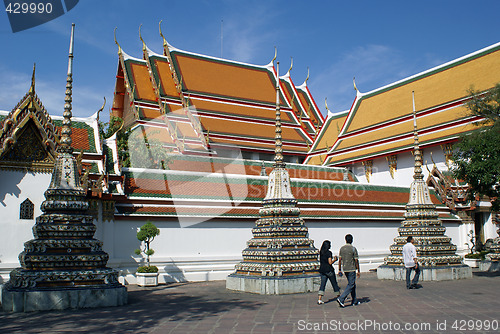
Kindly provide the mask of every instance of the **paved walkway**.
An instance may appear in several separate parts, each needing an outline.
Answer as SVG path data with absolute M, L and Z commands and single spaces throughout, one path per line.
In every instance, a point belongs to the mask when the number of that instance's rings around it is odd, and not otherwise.
M 476 272 L 472 279 L 456 281 L 436 282 L 423 282 L 423 288 L 418 290 L 407 290 L 403 282 L 379 281 L 374 273 L 363 273 L 357 284 L 358 297 L 363 302 L 358 306 L 351 306 L 341 309 L 333 299 L 321 306 L 316 304 L 317 297 L 316 293 L 274 296 L 263 296 L 226 290 L 224 281 L 162 285 L 154 288 L 143 288 L 133 285 L 129 286 L 129 304 L 123 307 L 49 312 L 21 313 L 5 313 L 0 311 L 0 333 L 198 333 L 350 333 L 475 333 L 479 332 L 500 333 L 500 276 Z M 325 300 L 333 297 L 333 291 L 328 289 Z M 346 278 L 340 280 L 341 289 L 346 286 Z M 483 331 L 488 325 L 491 331 Z

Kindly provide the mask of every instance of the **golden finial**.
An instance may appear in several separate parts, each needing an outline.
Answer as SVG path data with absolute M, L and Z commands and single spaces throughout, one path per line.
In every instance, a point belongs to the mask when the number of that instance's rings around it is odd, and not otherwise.
M 293 67 L 293 57 L 291 57 L 291 64 L 289 69 L 287 73 L 289 75 Z
M 292 111 L 293 111 L 295 104 L 295 95 L 293 95 L 291 103 L 291 107 Z
M 142 37 L 141 31 L 142 23 L 141 23 L 139 27 L 139 36 L 141 41 L 143 45 L 143 50 L 144 56 L 146 56 L 145 51 L 146 53 L 146 44 Z
M 307 85 L 307 82 L 309 79 L 310 74 L 309 67 L 307 67 L 307 75 L 305 80 L 303 84 L 303 85 Z
M 355 81 L 355 77 L 353 77 L 353 83 L 354 89 L 356 92 L 360 92 L 359 91 L 356 85 Z
M 106 103 L 106 99 L 104 96 L 104 101 L 102 106 L 97 112 L 97 122 L 99 122 L 99 117 L 100 113 L 104 108 Z
M 275 45 L 275 53 L 273 58 L 270 63 L 272 63 L 276 60 L 277 56 L 277 48 Z
M 325 107 L 328 112 L 330 112 L 330 108 L 329 110 L 327 103 L 327 99 L 325 96 Z
M 167 47 L 168 44 L 165 37 L 164 36 L 162 32 L 161 26 L 162 20 L 160 20 L 159 25 L 159 30 L 160 36 L 161 36 L 163 40 L 163 44 L 164 48 Z
M 427 160 L 425 160 L 425 166 L 427 170 L 429 173 L 429 174 L 433 174 L 432 173 L 429 169 L 427 164 Z
M 437 168 L 435 161 L 433 159 L 432 152 L 430 152 L 431 161 L 432 161 L 434 167 Z
M 118 47 L 118 54 L 121 55 L 122 53 L 122 49 L 118 42 L 117 43 L 116 33 L 117 27 L 115 27 L 114 32 L 114 39 L 115 43 Z

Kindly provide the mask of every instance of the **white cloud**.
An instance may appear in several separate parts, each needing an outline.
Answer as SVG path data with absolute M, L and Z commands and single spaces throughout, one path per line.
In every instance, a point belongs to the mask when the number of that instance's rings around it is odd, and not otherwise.
M 261 58 L 261 49 L 269 49 L 269 45 L 273 45 L 276 35 L 276 31 L 271 31 L 266 27 L 271 19 L 272 14 L 264 7 L 257 6 L 248 9 L 251 13 L 247 12 L 237 16 L 231 16 L 231 18 L 223 20 L 223 57 L 243 62 L 250 62 L 255 63 L 256 57 Z M 269 51 L 269 61 L 273 57 L 272 50 Z

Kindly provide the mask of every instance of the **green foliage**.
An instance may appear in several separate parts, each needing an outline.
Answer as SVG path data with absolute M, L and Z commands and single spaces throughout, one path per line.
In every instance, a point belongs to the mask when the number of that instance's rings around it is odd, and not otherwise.
M 107 139 L 108 138 L 112 136 L 115 132 L 119 130 L 122 125 L 123 121 L 120 117 L 112 116 L 110 116 L 110 118 L 109 122 L 103 123 L 105 122 L 99 121 L 99 131 L 101 138 Z
M 109 123 L 99 122 L 99 131 L 101 138 L 107 139 L 116 133 L 118 156 L 121 166 L 125 167 L 148 168 L 155 168 L 168 169 L 168 165 L 173 160 L 170 156 L 171 150 L 164 147 L 161 141 L 155 137 L 160 131 L 150 131 L 147 135 L 142 127 L 138 127 L 133 130 L 122 128 L 123 122 L 121 118 L 111 115 Z
M 148 220 L 140 229 L 137 233 L 137 238 L 141 243 L 141 248 L 135 250 L 135 254 L 138 255 L 142 254 L 146 255 L 147 262 L 147 266 L 150 267 L 150 256 L 154 255 L 154 250 L 149 247 L 154 238 L 160 234 L 160 230 L 153 224 Z
M 154 266 L 140 266 L 142 267 L 138 267 L 137 272 L 140 273 L 157 273 L 158 271 L 158 267 Z
M 474 259 L 479 259 L 484 260 L 486 254 L 490 253 L 490 251 L 482 251 L 478 253 L 470 253 L 465 255 L 465 258 Z
M 162 142 L 155 137 L 160 131 L 149 131 L 147 135 L 143 128 L 139 127 L 132 131 L 128 131 L 126 137 L 127 143 L 126 143 L 128 155 L 128 164 L 130 167 L 141 168 L 156 168 L 167 169 L 169 163 L 173 160 L 170 156 L 171 151 L 163 146 Z
M 476 196 L 488 196 L 492 202 L 492 211 L 496 211 L 500 210 L 500 136 L 500 84 L 497 84 L 494 88 L 484 94 L 480 94 L 470 88 L 471 100 L 466 104 L 472 115 L 484 117 L 486 120 L 478 124 L 481 125 L 489 125 L 480 128 L 470 134 L 462 136 L 461 141 L 455 145 L 455 151 L 453 155 L 455 166 L 452 168 L 454 177 L 466 181 L 469 185 L 470 189 L 469 194 L 469 199 L 474 200 Z
M 140 241 L 144 241 L 147 243 L 152 242 L 155 237 L 160 234 L 160 230 L 153 224 L 149 221 L 147 221 L 140 229 L 137 233 L 137 239 Z

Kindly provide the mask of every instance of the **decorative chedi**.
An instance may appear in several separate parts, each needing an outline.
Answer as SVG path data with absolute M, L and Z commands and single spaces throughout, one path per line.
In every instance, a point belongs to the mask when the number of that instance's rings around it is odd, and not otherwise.
M 297 201 L 292 194 L 289 175 L 284 163 L 282 151 L 280 106 L 279 93 L 279 76 L 277 75 L 276 93 L 277 91 L 276 108 L 275 144 L 275 155 L 273 169 L 268 178 L 268 187 L 266 196 L 263 201 L 263 207 L 259 211 L 259 218 L 252 230 L 253 238 L 247 242 L 247 247 L 242 253 L 244 260 L 235 266 L 235 272 L 227 277 L 226 284 L 227 289 L 264 294 L 281 294 L 306 292 L 317 290 L 313 284 L 319 276 L 318 250 L 314 246 L 314 241 L 308 238 L 308 229 L 300 215 L 300 209 L 296 207 Z M 279 73 L 279 62 L 276 71 Z
M 402 250 L 408 236 L 414 236 L 418 262 L 421 267 L 421 280 L 448 280 L 472 277 L 471 267 L 463 264 L 462 257 L 455 254 L 457 247 L 451 243 L 451 238 L 444 234 L 446 229 L 438 218 L 435 205 L 431 200 L 428 187 L 423 179 L 422 166 L 422 154 L 420 150 L 416 123 L 415 104 L 413 98 L 414 142 L 414 156 L 415 160 L 414 173 L 414 180 L 411 185 L 409 202 L 406 206 L 405 218 L 398 230 L 400 235 L 394 239 L 395 243 L 390 247 L 391 255 L 385 258 L 385 264 L 377 268 L 377 275 L 379 279 L 386 279 L 405 280 L 406 274 L 402 256 Z
M 123 305 L 127 303 L 127 289 L 118 282 L 118 272 L 106 266 L 108 255 L 102 249 L 102 242 L 93 238 L 96 229 L 91 215 L 87 214 L 89 205 L 86 199 L 86 190 L 81 187 L 76 160 L 73 156 L 71 135 L 72 69 L 74 25 L 72 25 L 68 72 L 61 136 L 51 182 L 45 193 L 46 200 L 41 205 L 43 214 L 37 218 L 33 231 L 35 239 L 26 242 L 24 251 L 18 256 L 22 267 L 11 271 L 9 280 L 2 288 L 1 301 L 3 310 L 16 312 L 58 309 L 98 307 Z
M 492 217 L 493 223 L 498 226 L 497 232 L 499 236 L 493 240 L 493 242 L 490 246 L 490 253 L 486 254 L 485 260 L 481 261 L 478 268 L 482 271 L 499 272 L 500 270 L 500 213 L 496 212 L 497 213 L 492 213 L 493 219 Z

